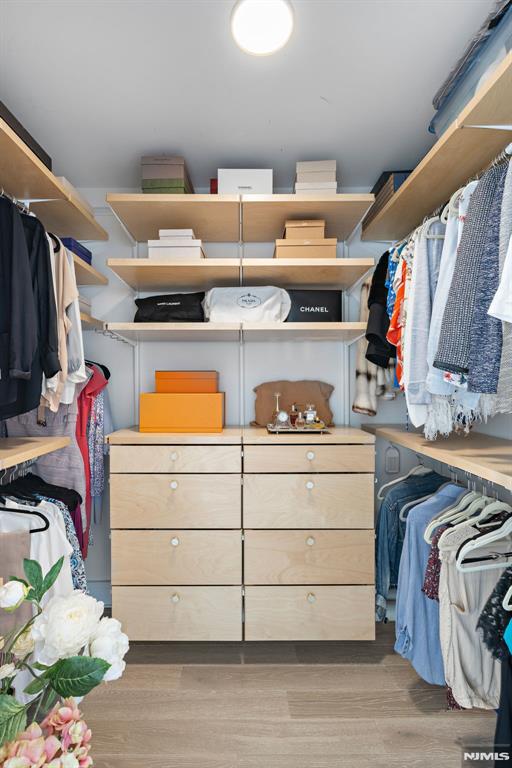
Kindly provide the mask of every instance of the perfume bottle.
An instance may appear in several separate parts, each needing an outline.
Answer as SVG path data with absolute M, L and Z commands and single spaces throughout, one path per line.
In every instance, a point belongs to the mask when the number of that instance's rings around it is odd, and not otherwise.
M 306 409 L 304 413 L 304 417 L 307 425 L 313 425 L 314 422 L 317 416 L 317 412 L 314 404 L 306 404 Z
M 274 395 L 276 401 L 275 406 L 275 408 L 272 414 L 272 418 L 271 420 L 274 425 L 275 425 L 277 421 L 277 417 L 280 411 L 279 400 L 281 393 L 279 392 L 275 392 Z
M 291 410 L 289 416 L 290 423 L 291 427 L 295 427 L 299 412 L 295 403 L 293 403 L 291 407 Z
M 305 420 L 301 411 L 299 411 L 298 414 L 295 424 L 295 428 L 298 429 L 304 429 L 305 425 Z

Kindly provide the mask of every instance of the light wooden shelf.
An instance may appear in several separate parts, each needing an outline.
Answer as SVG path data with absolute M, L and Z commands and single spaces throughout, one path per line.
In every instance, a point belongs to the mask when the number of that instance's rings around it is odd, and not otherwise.
M 216 286 L 238 285 L 240 276 L 240 260 L 235 258 L 227 258 L 191 260 L 186 262 L 176 262 L 162 261 L 154 259 L 109 259 L 107 264 L 113 271 L 117 275 L 137 291 L 153 291 L 179 289 L 188 289 L 207 290 Z
M 157 342 L 184 341 L 239 341 L 241 332 L 246 341 L 332 341 L 353 342 L 365 334 L 366 324 L 357 322 L 331 323 L 261 323 L 255 324 L 239 323 L 125 323 L 110 322 L 106 324 L 106 328 L 131 341 L 153 341 Z
M 0 469 L 5 469 L 14 466 L 23 462 L 35 459 L 41 456 L 58 450 L 70 444 L 70 437 L 61 436 L 44 438 L 32 437 L 27 437 L 19 438 L 15 437 L 7 438 L 0 438 Z
M 246 258 L 242 260 L 243 272 L 243 283 L 247 285 L 274 285 L 292 288 L 316 288 L 346 290 L 351 286 L 369 270 L 374 267 L 374 259 L 300 259 Z
M 93 330 L 97 329 L 100 330 L 104 328 L 104 322 L 99 320 L 84 312 L 80 312 L 80 317 L 83 331 Z
M 346 240 L 370 207 L 375 197 L 371 194 L 306 195 L 297 194 L 275 194 L 271 195 L 242 195 L 242 238 L 244 242 L 270 242 L 283 236 L 284 227 L 286 219 L 324 219 L 326 223 L 326 237 Z
M 279 341 L 283 342 L 290 341 L 334 341 L 350 343 L 355 341 L 366 332 L 366 323 L 354 322 L 307 322 L 271 323 L 243 324 L 243 338 L 248 341 Z
M 106 328 L 131 341 L 174 342 L 209 341 L 238 341 L 240 337 L 240 323 L 137 323 L 128 323 L 107 323 Z
M 4 120 L 0 119 L 0 186 L 9 194 L 19 199 L 26 200 L 43 199 L 44 202 L 31 203 L 30 208 L 40 219 L 46 229 L 60 236 L 70 236 L 80 240 L 108 240 L 108 234 L 82 205 L 63 185 L 60 181 L 10 127 Z
M 73 254 L 73 258 L 74 262 L 77 285 L 81 286 L 98 285 L 108 285 L 108 280 L 106 277 L 85 261 L 75 254 Z
M 395 425 L 382 425 L 364 424 L 362 428 L 378 437 L 411 450 L 420 454 L 504 487 L 512 492 L 512 441 L 473 432 L 466 437 L 453 435 L 448 438 L 440 438 L 434 442 L 426 440 L 421 433 L 407 431 L 402 427 Z
M 211 195 L 201 194 L 179 195 L 175 194 L 111 193 L 106 196 L 107 202 L 135 240 L 141 242 L 159 238 L 159 229 L 168 228 L 193 228 L 196 238 L 212 242 L 238 242 L 240 233 L 240 204 L 238 195 Z
M 389 201 L 362 232 L 362 239 L 391 241 L 404 237 L 437 207 L 446 202 L 455 191 L 477 173 L 483 170 L 499 153 L 511 139 L 512 131 L 471 128 L 470 125 L 512 125 L 512 52 L 510 52 L 489 79 L 479 90 Z
M 240 445 L 242 441 L 242 427 L 225 427 L 221 433 L 148 433 L 140 432 L 138 425 L 117 430 L 107 436 L 108 444 L 119 445 L 190 445 L 227 444 Z

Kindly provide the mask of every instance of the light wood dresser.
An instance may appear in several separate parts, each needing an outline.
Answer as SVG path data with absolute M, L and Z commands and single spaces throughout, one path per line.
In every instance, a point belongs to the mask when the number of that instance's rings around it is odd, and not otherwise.
M 109 436 L 113 612 L 133 641 L 159 641 L 374 640 L 374 436 L 357 429 L 337 427 L 325 435 L 270 435 L 260 428 L 227 428 L 220 434 L 142 434 L 135 428 L 120 430 Z

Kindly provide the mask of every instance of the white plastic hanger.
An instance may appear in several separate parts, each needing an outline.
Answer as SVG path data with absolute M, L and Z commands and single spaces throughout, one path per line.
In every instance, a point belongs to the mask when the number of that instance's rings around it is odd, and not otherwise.
M 401 521 L 406 521 L 407 517 L 406 513 L 413 507 L 427 500 L 433 496 L 442 488 L 443 488 L 451 483 L 448 481 L 439 486 L 436 490 L 418 499 L 416 499 L 405 504 L 400 510 L 399 517 Z
M 457 569 L 461 572 L 476 572 L 485 570 L 500 569 L 507 568 L 511 564 L 507 561 L 512 557 L 512 553 L 490 552 L 489 554 L 493 559 L 489 562 L 484 562 L 467 565 L 464 565 L 464 560 L 468 555 L 476 550 L 512 536 L 512 515 L 498 528 L 484 535 L 466 542 L 460 549 L 457 555 L 456 562 Z M 497 562 L 502 558 L 506 556 L 508 560 Z M 512 550 L 512 537 L 509 544 Z M 512 513 L 512 507 L 509 508 Z
M 457 538 L 457 531 L 469 524 L 473 524 L 477 525 L 479 520 L 485 519 L 488 515 L 486 510 L 491 500 L 487 497 L 478 494 L 478 498 L 473 501 L 464 512 L 450 520 L 450 527 L 440 535 L 439 546 L 448 545 L 452 538 Z M 462 520 L 460 516 L 462 514 Z
M 508 590 L 502 602 L 502 605 L 504 609 L 508 611 L 512 611 L 512 601 L 511 603 L 512 595 L 512 585 Z
M 414 466 L 405 476 L 395 479 L 383 485 L 379 490 L 377 496 L 377 500 L 383 500 L 384 496 L 381 495 L 384 490 L 391 487 L 396 484 L 405 480 L 410 477 L 414 475 L 424 476 L 434 471 L 430 469 L 421 464 Z
M 452 518 L 458 519 L 458 515 L 466 509 L 470 503 L 481 496 L 475 491 L 469 491 L 456 503 L 456 504 L 445 510 L 433 519 L 427 526 L 424 533 L 424 539 L 428 544 L 432 544 L 433 535 L 438 527 L 446 523 L 451 523 Z

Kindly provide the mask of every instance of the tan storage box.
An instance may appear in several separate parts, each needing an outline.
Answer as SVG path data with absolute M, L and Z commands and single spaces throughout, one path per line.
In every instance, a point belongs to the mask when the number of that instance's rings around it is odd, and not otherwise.
M 285 230 L 284 237 L 287 239 L 305 239 L 309 240 L 314 239 L 325 239 L 325 220 L 287 220 L 285 223 Z
M 274 258 L 285 258 L 289 259 L 302 258 L 312 259 L 317 258 L 336 258 L 337 238 L 330 238 L 328 239 L 276 239 Z

